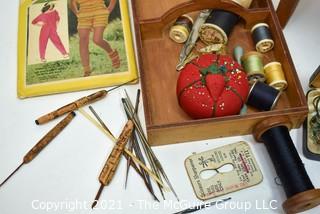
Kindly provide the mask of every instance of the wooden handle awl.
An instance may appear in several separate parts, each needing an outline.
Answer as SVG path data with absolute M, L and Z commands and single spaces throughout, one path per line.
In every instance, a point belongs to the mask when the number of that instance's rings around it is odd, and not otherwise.
M 75 116 L 75 112 L 71 112 L 60 122 L 43 137 L 29 152 L 25 155 L 23 159 L 23 163 L 28 163 L 34 159 L 53 139 L 70 123 Z
M 109 184 L 113 177 L 120 161 L 121 156 L 126 144 L 128 141 L 131 135 L 134 126 L 132 121 L 130 120 L 129 119 L 122 131 L 119 138 L 109 156 L 99 176 L 99 180 L 101 184 L 105 186 Z
M 54 111 L 42 116 L 38 118 L 35 122 L 38 125 L 43 124 L 50 121 L 67 113 L 71 112 L 80 108 L 86 105 L 90 104 L 99 100 L 103 98 L 107 95 L 108 92 L 106 90 L 102 90 L 87 96 L 81 98 L 58 109 Z

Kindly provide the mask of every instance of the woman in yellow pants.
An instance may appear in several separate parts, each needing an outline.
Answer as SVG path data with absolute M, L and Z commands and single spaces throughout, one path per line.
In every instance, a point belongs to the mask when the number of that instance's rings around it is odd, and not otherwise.
M 90 32 L 93 31 L 93 42 L 98 46 L 105 50 L 112 61 L 112 65 L 115 69 L 120 67 L 120 59 L 117 50 L 113 50 L 107 41 L 103 39 L 103 34 L 106 27 L 107 27 L 109 14 L 111 13 L 115 6 L 117 0 L 111 0 L 107 8 L 103 0 L 71 0 L 71 10 L 74 12 L 78 19 L 78 30 L 80 42 L 79 45 L 81 61 L 83 66 L 84 76 L 90 76 L 91 72 L 90 62 L 89 55 L 89 44 Z

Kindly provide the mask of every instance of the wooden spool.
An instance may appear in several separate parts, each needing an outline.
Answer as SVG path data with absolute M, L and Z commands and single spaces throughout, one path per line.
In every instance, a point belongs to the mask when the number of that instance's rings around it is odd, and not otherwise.
M 287 117 L 283 116 L 282 117 L 274 118 L 269 118 L 262 121 L 257 124 L 256 125 L 253 130 L 253 135 L 256 141 L 262 143 L 263 143 L 261 136 L 268 130 L 275 127 L 281 126 L 285 126 L 290 130 L 292 127 L 292 125 L 290 121 Z
M 313 190 L 308 190 L 297 194 L 287 199 L 282 205 L 286 213 L 299 213 L 308 210 L 317 206 L 320 204 L 320 189 L 311 189 Z M 292 125 L 288 118 L 283 116 L 284 117 L 266 119 L 256 125 L 253 130 L 253 135 L 257 142 L 262 142 L 261 136 L 268 130 L 275 127 L 281 126 L 285 126 L 290 130 L 292 126 Z

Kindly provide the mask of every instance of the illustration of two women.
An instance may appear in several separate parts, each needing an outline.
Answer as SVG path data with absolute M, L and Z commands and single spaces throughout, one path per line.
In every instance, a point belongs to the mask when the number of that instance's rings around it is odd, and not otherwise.
M 105 50 L 112 63 L 112 67 L 116 69 L 120 67 L 120 60 L 118 51 L 111 48 L 110 44 L 103 38 L 103 34 L 107 26 L 109 14 L 113 11 L 117 0 L 111 0 L 107 8 L 104 1 L 105 0 L 70 0 L 71 4 L 70 5 L 71 9 L 78 19 L 78 25 L 77 27 L 80 41 L 79 42 L 79 49 L 81 61 L 83 68 L 83 76 L 90 76 L 91 70 L 89 52 L 89 40 L 91 31 L 93 31 L 93 40 L 94 44 Z M 42 62 L 46 62 L 45 54 L 49 38 L 65 59 L 69 56 L 65 49 L 57 32 L 57 25 L 60 20 L 59 13 L 54 8 L 54 4 L 46 2 L 42 9 L 42 13 L 32 21 L 32 24 L 41 26 L 39 41 L 39 48 L 40 58 Z

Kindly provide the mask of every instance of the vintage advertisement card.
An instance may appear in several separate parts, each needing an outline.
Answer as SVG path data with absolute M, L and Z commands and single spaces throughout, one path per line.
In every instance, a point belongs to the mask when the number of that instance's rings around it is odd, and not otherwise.
M 244 142 L 239 142 L 231 144 L 190 156 L 185 160 L 185 166 L 194 190 L 197 197 L 202 200 L 206 200 L 223 195 L 259 184 L 263 180 L 263 176 L 248 143 Z
M 26 0 L 20 1 L 19 20 L 18 63 L 18 97 L 22 98 L 71 91 L 115 85 L 123 83 L 137 78 L 137 72 L 128 7 L 126 0 Z

